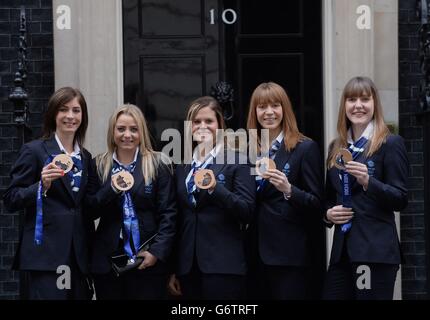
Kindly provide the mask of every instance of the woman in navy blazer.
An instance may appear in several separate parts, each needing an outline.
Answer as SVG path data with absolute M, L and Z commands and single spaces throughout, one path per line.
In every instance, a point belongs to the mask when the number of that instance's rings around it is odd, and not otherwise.
M 100 218 L 94 239 L 91 263 L 91 270 L 93 274 L 97 299 L 165 299 L 167 294 L 166 289 L 168 270 L 166 262 L 170 254 L 175 234 L 176 212 L 175 191 L 171 165 L 169 159 L 161 153 L 153 151 L 146 121 L 140 109 L 133 105 L 127 104 L 116 109 L 110 118 L 107 138 L 109 150 L 95 158 L 97 173 L 95 188 L 92 182 L 89 199 L 94 210 L 94 218 Z M 129 262 L 143 256 L 143 261 L 135 268 L 117 276 L 111 268 L 111 256 L 127 254 Z M 129 191 L 123 192 L 117 189 L 111 181 L 111 176 L 121 170 L 129 171 L 134 176 L 134 185 Z M 133 218 L 127 217 L 128 200 L 129 198 L 134 209 Z M 139 250 L 139 244 L 142 244 L 156 234 L 150 243 L 150 247 Z
M 86 191 L 91 154 L 83 148 L 84 139 L 88 123 L 87 105 L 81 92 L 77 89 L 65 87 L 56 91 L 49 100 L 44 122 L 42 138 L 23 145 L 11 172 L 11 182 L 4 195 L 4 201 L 7 208 L 12 211 L 25 209 L 25 215 L 18 246 L 13 265 L 14 269 L 25 271 L 27 291 L 22 295 L 29 299 L 90 299 L 90 288 L 87 280 L 88 264 L 89 235 L 94 227 L 93 221 L 84 214 L 83 205 Z M 71 156 L 74 162 L 73 168 L 66 176 L 63 170 L 51 163 L 53 157 L 61 153 L 65 153 Z M 37 223 L 37 206 L 41 220 Z
M 175 275 L 171 276 L 169 287 L 172 294 L 177 295 L 182 294 L 185 299 L 239 299 L 244 297 L 245 275 L 247 271 L 243 233 L 253 214 L 255 193 L 250 174 L 250 167 L 246 164 L 238 164 L 238 153 L 224 148 L 223 132 L 217 134 L 217 129 L 225 129 L 222 111 L 219 104 L 214 98 L 205 96 L 199 98 L 192 102 L 188 110 L 187 119 L 191 124 L 190 131 L 195 142 L 195 146 L 191 164 L 184 164 L 177 167 L 176 174 L 178 205 L 178 233 L 175 251 Z M 208 190 L 200 190 L 193 186 L 193 175 L 200 168 L 206 168 L 212 170 L 216 180 L 216 186 Z
M 319 149 L 316 143 L 299 132 L 290 101 L 284 89 L 275 82 L 261 83 L 253 92 L 250 103 L 247 128 L 257 130 L 260 155 L 272 158 L 276 165 L 276 169 L 269 169 L 262 177 L 256 176 L 257 194 L 257 215 L 256 220 L 249 229 L 250 236 L 253 240 L 250 250 L 253 254 L 253 270 L 249 277 L 251 297 L 265 299 L 305 299 L 307 295 L 307 284 L 310 256 L 308 238 L 309 224 L 321 218 L 321 213 L 323 186 L 321 160 Z
M 327 210 L 325 219 L 329 227 L 335 226 L 333 243 L 324 292 L 324 299 L 392 299 L 397 270 L 401 261 L 401 251 L 395 223 L 394 211 L 400 211 L 407 206 L 407 192 L 406 185 L 408 169 L 407 154 L 402 137 L 390 133 L 383 119 L 382 108 L 377 89 L 372 80 L 366 77 L 354 77 L 346 84 L 341 97 L 337 127 L 338 136 L 330 145 L 327 163 L 328 168 L 326 183 Z M 345 164 L 345 170 L 339 170 L 334 163 L 341 161 L 336 156 L 339 148 L 349 148 L 354 158 Z M 349 182 L 350 197 L 346 199 L 342 191 L 345 186 L 345 180 Z

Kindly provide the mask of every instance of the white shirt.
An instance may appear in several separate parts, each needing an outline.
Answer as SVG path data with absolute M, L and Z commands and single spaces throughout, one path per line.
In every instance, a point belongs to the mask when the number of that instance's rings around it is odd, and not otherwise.
M 55 138 L 58 145 L 61 151 L 65 153 L 70 156 L 75 156 L 79 154 L 80 152 L 79 144 L 76 142 L 75 141 L 74 147 L 74 151 L 72 153 L 68 153 L 62 144 L 57 134 L 55 132 Z
M 113 160 L 114 160 L 119 164 L 124 167 L 127 168 L 128 165 L 126 165 L 120 162 L 118 159 L 116 151 L 116 149 L 113 154 Z M 137 159 L 138 154 L 139 152 L 139 148 L 136 148 L 134 158 L 132 162 L 132 163 L 136 161 Z
M 356 140 L 357 142 L 360 138 L 364 137 L 368 140 L 370 140 L 372 138 L 374 131 L 374 120 L 373 120 L 369 122 L 366 128 L 363 132 L 361 136 L 357 139 Z M 347 140 L 348 144 L 353 144 L 354 142 L 354 140 L 352 138 L 352 127 L 350 127 L 347 133 Z

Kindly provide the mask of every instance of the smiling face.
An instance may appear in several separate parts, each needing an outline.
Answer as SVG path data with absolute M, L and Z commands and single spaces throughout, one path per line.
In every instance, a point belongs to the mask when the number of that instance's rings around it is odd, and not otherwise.
M 345 103 L 345 109 L 346 115 L 348 119 L 354 127 L 360 128 L 364 128 L 372 121 L 374 114 L 374 101 L 373 97 L 368 95 L 363 94 L 358 97 L 352 97 L 346 98 Z
M 278 102 L 271 103 L 259 104 L 256 106 L 256 112 L 257 120 L 263 129 L 267 129 L 276 131 L 280 131 L 283 118 L 282 104 Z
M 196 115 L 192 121 L 192 130 L 193 138 L 197 143 L 208 142 L 215 142 L 216 130 L 219 129 L 219 125 L 217 119 L 215 111 L 208 107 L 204 107 L 198 111 Z
M 82 121 L 82 109 L 78 101 L 78 98 L 75 98 L 66 103 L 59 108 L 55 119 L 56 123 L 56 132 L 61 135 L 75 134 L 79 127 Z
M 127 114 L 121 114 L 118 118 L 115 125 L 114 130 L 114 141 L 118 151 L 131 151 L 136 149 L 140 144 L 140 138 L 138 125 L 133 117 Z

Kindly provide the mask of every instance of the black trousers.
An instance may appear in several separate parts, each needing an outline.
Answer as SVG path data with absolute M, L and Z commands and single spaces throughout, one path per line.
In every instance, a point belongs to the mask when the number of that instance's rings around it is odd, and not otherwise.
M 64 268 L 58 269 L 59 273 L 55 271 L 24 271 L 23 273 L 26 284 L 26 291 L 23 295 L 23 299 L 36 300 L 88 300 L 92 299 L 93 293 L 92 283 L 88 277 L 82 274 L 73 257 L 70 263 Z
M 263 300 L 302 300 L 307 299 L 307 268 L 298 266 L 272 266 L 264 264 L 261 260 L 253 267 L 248 278 L 248 298 Z
M 196 300 L 237 300 L 245 298 L 245 276 L 230 274 L 206 274 L 201 272 L 196 262 L 194 262 L 191 271 L 187 275 L 179 276 L 178 279 L 179 279 L 183 296 L 183 299 Z
M 326 276 L 323 294 L 323 300 L 393 300 L 394 286 L 399 265 L 395 264 L 371 263 L 362 263 L 350 262 L 347 255 L 343 254 L 340 262 L 329 266 Z
M 121 300 L 125 299 L 136 300 L 162 300 L 167 299 L 167 282 L 168 278 L 167 274 L 155 274 L 148 269 L 144 270 L 131 270 L 119 276 L 110 271 L 108 274 L 95 274 L 93 275 L 97 301 L 98 300 Z

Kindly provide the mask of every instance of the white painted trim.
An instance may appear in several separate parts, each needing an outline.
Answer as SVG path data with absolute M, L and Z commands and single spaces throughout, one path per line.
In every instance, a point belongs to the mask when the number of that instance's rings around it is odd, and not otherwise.
M 335 32 L 333 12 L 335 12 L 333 0 L 323 0 L 323 7 L 322 27 L 323 33 L 323 75 L 324 83 L 323 87 L 324 105 L 324 158 L 326 157 L 329 144 L 336 134 L 336 125 L 337 113 L 335 92 L 335 73 L 336 75 L 334 60 L 335 62 L 335 40 L 334 38 Z M 333 228 L 326 231 L 327 257 L 327 267 L 328 265 L 332 244 L 333 232 Z
M 116 0 L 116 7 L 115 9 L 116 13 L 117 29 L 116 27 L 117 32 L 116 37 L 117 67 L 118 72 L 117 81 L 117 106 L 124 104 L 124 83 L 123 60 L 123 37 L 122 4 L 122 0 Z

